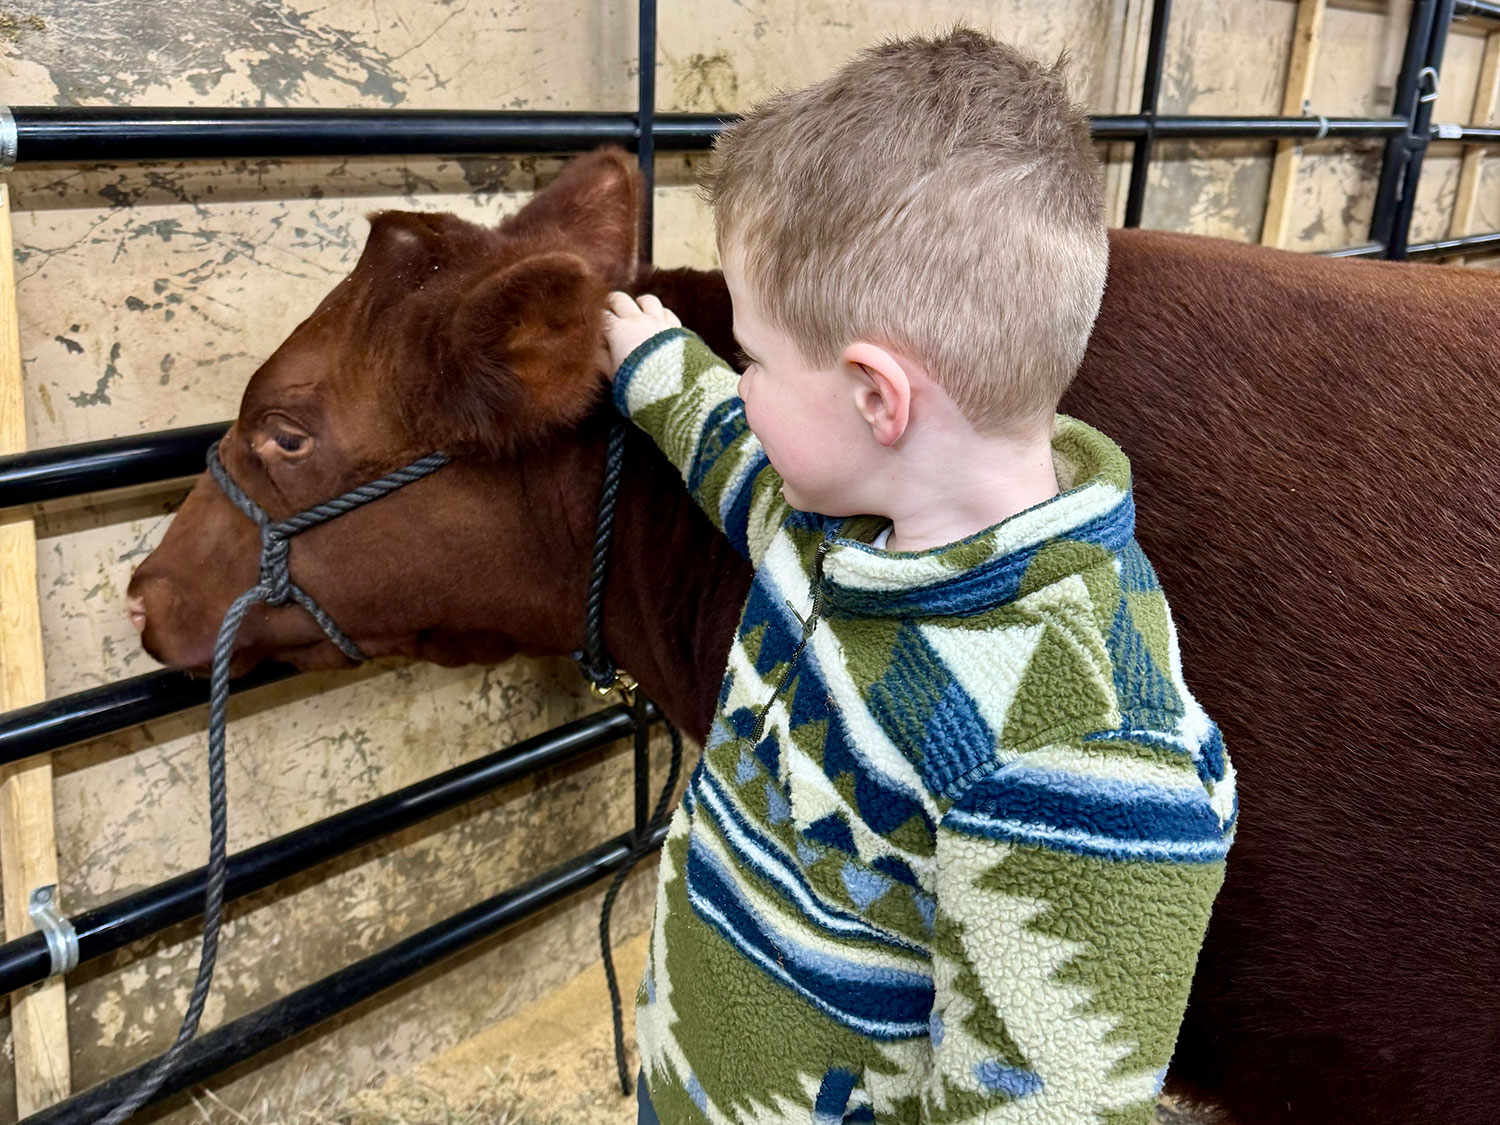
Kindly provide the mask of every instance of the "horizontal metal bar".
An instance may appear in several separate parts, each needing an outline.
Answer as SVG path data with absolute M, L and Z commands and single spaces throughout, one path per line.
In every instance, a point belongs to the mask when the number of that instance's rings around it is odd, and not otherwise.
M 210 680 L 175 671 L 161 670 L 0 714 L 0 764 L 6 764 L 110 734 L 208 702 Z M 232 695 L 293 677 L 298 670 L 282 664 L 264 664 L 230 683 Z
M 1491 0 L 1456 0 L 1453 14 L 1455 19 L 1471 16 L 1476 16 L 1493 20 L 1500 20 L 1500 3 L 1491 2 Z
M 258 845 L 229 857 L 225 898 L 230 902 L 518 780 L 630 735 L 634 728 L 632 711 L 615 705 Z M 200 868 L 70 918 L 78 939 L 80 964 L 202 913 L 208 869 Z M 52 969 L 45 935 L 35 932 L 0 945 L 0 993 L 7 993 L 45 979 Z M 653 704 L 648 718 L 660 717 Z
M 157 482 L 203 472 L 207 448 L 224 434 L 229 423 L 212 424 L 32 451 L 0 457 L 0 510 L 95 491 Z
M 1445 126 L 1436 125 L 1432 127 L 1431 142 L 1447 141 L 1468 144 L 1494 144 L 1500 141 L 1500 127 L 1490 126 L 1462 126 L 1460 130 L 1452 130 L 1444 132 Z
M 162 160 L 329 156 L 577 152 L 608 143 L 634 146 L 638 133 L 635 115 L 597 112 L 304 110 L 23 106 L 11 108 L 17 130 L 17 164 L 51 164 Z M 709 148 L 726 117 L 712 114 L 666 114 L 657 116 L 656 147 L 673 151 Z
M 1407 257 L 1424 256 L 1429 257 L 1488 252 L 1500 249 L 1500 232 L 1496 232 L 1454 237 L 1442 240 L 1408 245 Z M 1314 252 L 1316 256 L 1354 258 L 1384 258 L 1386 249 L 1379 243 L 1367 243 L 1333 250 Z
M 1384 258 L 1386 254 L 1386 247 L 1377 241 L 1330 250 L 1318 251 L 1313 252 L 1314 256 L 1320 256 L 1336 258 Z
M 1493 252 L 1500 249 L 1500 231 L 1491 233 L 1475 234 L 1434 241 L 1411 244 L 1407 247 L 1407 257 L 1439 257 L 1473 253 Z
M 549 152 L 575 152 L 610 142 L 634 146 L 639 132 L 635 115 L 591 112 L 296 110 L 14 106 L 17 135 L 17 163 L 72 163 L 270 157 Z M 1100 140 L 1153 136 L 1172 138 L 1246 138 L 1311 137 L 1325 126 L 1318 118 L 1286 117 L 1155 116 L 1154 121 L 1140 114 L 1093 117 L 1093 136 Z M 657 150 L 702 151 L 734 116 L 713 114 L 657 114 L 651 128 Z M 1324 136 L 1388 137 L 1406 128 L 1402 118 L 1329 117 Z
M 620 868 L 631 852 L 630 834 L 615 838 L 534 879 L 510 889 L 264 1007 L 206 1033 L 191 1042 L 153 1101 L 185 1089 L 300 1033 L 490 935 L 543 910 Z M 147 1063 L 23 1119 L 21 1125 L 87 1125 L 118 1103 L 153 1064 Z M 659 846 L 669 829 L 664 825 L 651 835 L 652 846 Z
M 1184 115 L 1156 115 L 1153 119 L 1141 114 L 1128 115 L 1102 115 L 1091 118 L 1091 129 L 1094 140 L 1130 139 L 1151 135 L 1158 139 L 1283 139 L 1316 137 L 1325 126 L 1325 120 L 1315 117 L 1247 117 Z M 1408 128 L 1403 118 L 1327 117 L 1324 135 L 1330 137 L 1387 137 L 1399 135 Z

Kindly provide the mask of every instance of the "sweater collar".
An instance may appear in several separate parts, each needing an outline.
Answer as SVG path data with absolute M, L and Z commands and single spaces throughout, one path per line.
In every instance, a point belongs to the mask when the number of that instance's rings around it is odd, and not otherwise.
M 1116 555 L 1134 536 L 1134 515 L 1129 462 L 1114 441 L 1084 423 L 1064 415 L 1056 415 L 1051 446 L 1062 490 L 1058 495 L 958 542 L 919 552 L 883 552 L 851 536 L 874 530 L 866 516 L 830 522 L 831 535 L 823 572 L 825 598 L 831 607 L 850 616 L 971 616 L 1015 600 L 1031 562 L 1046 551 L 1058 564 L 1047 568 L 1051 579 L 1098 564 L 1099 550 Z

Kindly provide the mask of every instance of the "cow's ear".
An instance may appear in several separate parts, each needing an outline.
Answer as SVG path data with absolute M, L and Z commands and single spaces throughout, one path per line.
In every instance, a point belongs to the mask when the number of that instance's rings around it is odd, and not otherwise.
M 384 279 L 399 288 L 430 268 L 430 264 L 444 255 L 448 245 L 462 239 L 462 227 L 473 233 L 475 228 L 449 214 L 387 210 L 369 214 L 370 232 L 354 271 Z
M 440 384 L 431 388 L 421 409 L 420 430 L 453 451 L 480 450 L 502 456 L 581 420 L 596 406 L 601 394 L 602 309 L 607 285 L 579 256 L 561 253 L 533 256 L 489 276 L 466 295 L 453 313 Z
M 618 148 L 604 148 L 570 161 L 558 179 L 542 191 L 516 215 L 501 224 L 507 233 L 562 242 L 584 259 L 611 289 L 624 288 L 634 275 L 639 248 L 641 178 L 633 157 Z

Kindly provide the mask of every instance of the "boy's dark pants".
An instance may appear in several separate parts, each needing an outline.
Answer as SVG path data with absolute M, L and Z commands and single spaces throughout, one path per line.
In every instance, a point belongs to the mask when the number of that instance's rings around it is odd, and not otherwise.
M 637 1125 L 660 1125 L 659 1119 L 653 1107 L 647 1089 L 643 1069 L 638 1074 L 637 1083 L 638 1105 L 638 1120 Z

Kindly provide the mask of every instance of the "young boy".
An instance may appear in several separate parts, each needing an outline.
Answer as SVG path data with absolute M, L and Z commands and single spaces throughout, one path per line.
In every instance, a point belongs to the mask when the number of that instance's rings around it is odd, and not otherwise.
M 605 320 L 617 403 L 679 466 L 696 498 L 756 568 L 710 734 L 666 843 L 636 1027 L 643 1063 L 643 1123 L 1144 1123 L 1152 1120 L 1235 822 L 1234 778 L 1216 728 L 1186 689 L 1167 603 L 1135 539 L 1128 460 L 1104 435 L 1054 411 L 1082 356 L 1104 290 L 1107 253 L 1098 171 L 1085 114 L 1068 100 L 1062 73 L 972 30 L 871 48 L 819 85 L 769 98 L 721 137 L 708 186 L 746 370 L 738 377 L 653 298 L 612 294 Z

